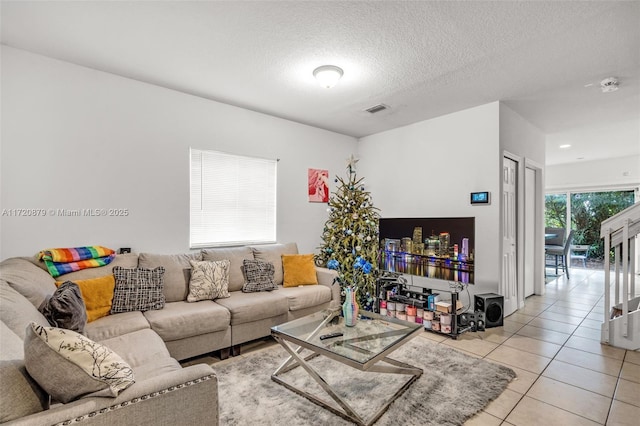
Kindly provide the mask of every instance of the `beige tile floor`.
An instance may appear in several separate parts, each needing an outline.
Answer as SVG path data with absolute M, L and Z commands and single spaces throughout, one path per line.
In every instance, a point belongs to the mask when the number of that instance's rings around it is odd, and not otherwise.
M 473 356 L 508 366 L 516 372 L 517 377 L 500 396 L 465 424 L 470 426 L 493 425 L 562 425 L 640 425 L 640 352 L 623 350 L 600 344 L 600 327 L 604 314 L 604 275 L 602 271 L 573 268 L 570 281 L 563 275 L 546 284 L 545 295 L 526 298 L 525 307 L 504 319 L 504 326 L 475 333 L 465 333 L 456 340 L 426 331 L 419 336 L 434 344 L 449 346 Z M 250 356 L 251 352 L 276 343 L 269 338 L 243 345 L 241 357 Z M 234 358 L 223 361 L 210 357 L 203 357 L 190 362 L 233 362 Z
M 478 415 L 468 421 L 466 425 L 640 425 L 640 353 L 600 344 L 600 328 L 604 315 L 604 272 L 574 268 L 569 281 L 564 275 L 551 281 L 545 286 L 545 295 L 527 297 L 524 308 L 506 318 L 504 327 L 489 329 L 482 333 L 467 333 L 459 337 L 457 341 L 441 340 L 439 344 L 446 344 L 489 360 L 509 366 L 517 372 L 517 378 L 502 395 L 490 404 Z M 487 351 L 488 342 L 496 347 Z

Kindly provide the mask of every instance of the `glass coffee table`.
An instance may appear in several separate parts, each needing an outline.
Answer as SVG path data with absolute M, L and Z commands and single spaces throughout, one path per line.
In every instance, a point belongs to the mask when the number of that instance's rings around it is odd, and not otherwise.
M 361 318 L 354 327 L 344 326 L 344 318 L 339 316 L 340 312 L 325 310 L 273 327 L 270 334 L 290 355 L 271 376 L 274 381 L 344 418 L 352 421 L 359 425 L 371 425 L 385 412 L 389 405 L 403 393 L 423 373 L 422 369 L 392 359 L 387 356 L 422 331 L 422 325 L 399 320 L 369 312 L 361 313 Z M 364 419 L 342 398 L 322 376 L 323 371 L 317 371 L 307 362 L 316 356 L 324 356 L 364 372 L 402 374 L 410 377 L 369 419 Z M 339 409 L 317 396 L 286 382 L 281 375 L 297 367 L 302 367 L 342 409 Z M 310 354 L 300 355 L 305 348 Z M 326 337 L 335 333 L 335 337 Z

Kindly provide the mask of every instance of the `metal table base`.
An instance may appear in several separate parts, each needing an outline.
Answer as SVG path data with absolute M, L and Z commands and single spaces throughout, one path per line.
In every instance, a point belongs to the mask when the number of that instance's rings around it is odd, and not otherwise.
M 290 355 L 284 363 L 272 374 L 271 379 L 322 407 L 338 415 L 359 425 L 370 426 L 379 419 L 393 401 L 399 397 L 416 380 L 422 375 L 423 370 L 419 368 L 385 357 L 368 368 L 361 370 L 368 372 L 399 374 L 409 375 L 411 377 L 395 393 L 391 398 L 386 401 L 370 419 L 366 420 L 353 409 L 344 399 L 340 397 L 318 372 L 311 367 L 307 361 L 321 354 L 313 353 L 303 358 L 300 354 L 303 348 L 299 346 L 294 350 L 282 336 L 273 336 L 276 340 Z M 322 399 L 290 384 L 279 376 L 297 367 L 302 367 L 343 410 L 338 409 Z M 382 365 L 383 362 L 390 365 Z

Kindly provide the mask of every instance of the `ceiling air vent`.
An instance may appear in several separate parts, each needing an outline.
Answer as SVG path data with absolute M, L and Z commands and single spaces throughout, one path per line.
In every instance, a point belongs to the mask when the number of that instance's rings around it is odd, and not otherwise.
M 389 108 L 387 105 L 383 104 L 378 104 L 376 105 L 375 105 L 366 109 L 365 110 L 365 111 L 370 113 L 373 114 L 380 112 Z

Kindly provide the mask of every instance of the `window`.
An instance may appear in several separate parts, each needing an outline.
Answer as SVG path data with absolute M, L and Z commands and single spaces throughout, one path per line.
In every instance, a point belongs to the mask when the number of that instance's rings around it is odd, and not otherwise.
M 545 198 L 545 227 L 562 228 L 566 228 L 567 194 L 547 194 Z
M 600 237 L 600 226 L 601 222 L 626 208 L 634 203 L 634 190 L 624 190 L 620 191 L 591 191 L 559 193 L 545 195 L 545 227 L 567 228 L 567 222 L 574 231 L 573 245 L 590 245 L 589 258 L 603 259 L 604 255 L 604 244 Z
M 241 245 L 255 243 L 268 243 L 276 241 L 276 194 L 277 160 L 255 158 L 228 154 L 220 152 L 190 149 L 191 162 L 190 187 L 190 248 L 218 246 Z

